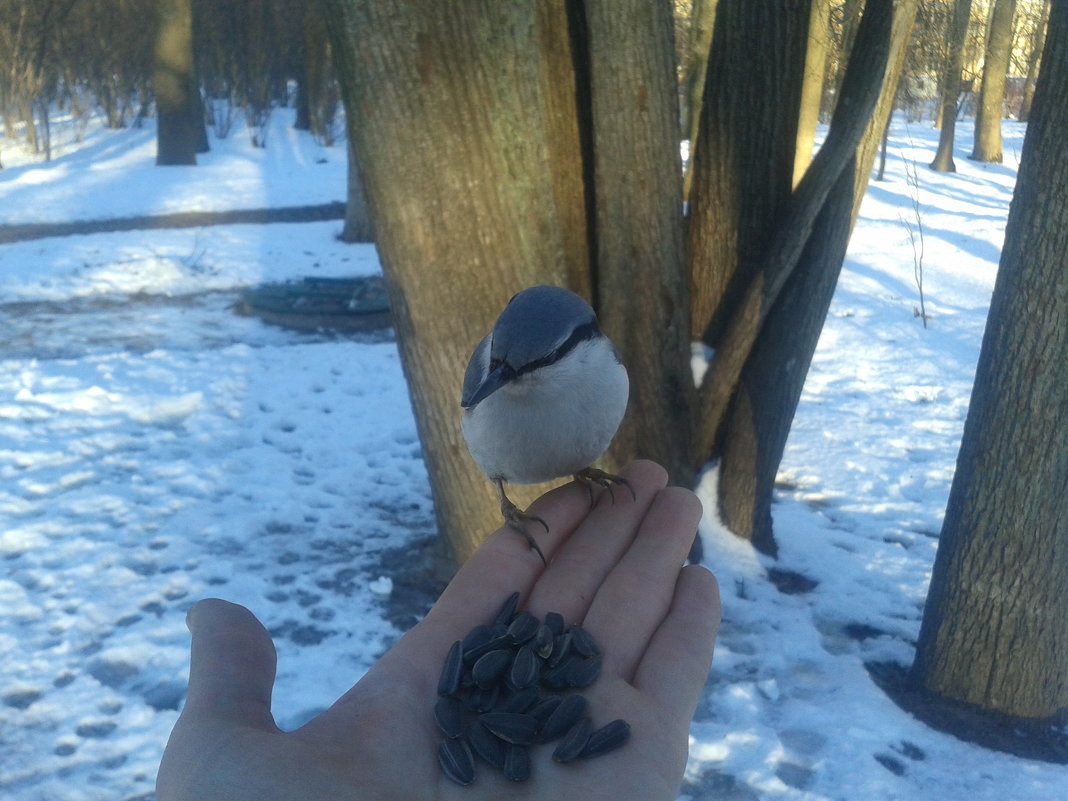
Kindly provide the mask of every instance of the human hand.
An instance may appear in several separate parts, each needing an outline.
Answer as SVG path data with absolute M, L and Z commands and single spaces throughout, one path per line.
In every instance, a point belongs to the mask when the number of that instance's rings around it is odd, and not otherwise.
M 462 567 L 428 615 L 383 656 L 362 679 L 326 711 L 296 731 L 281 732 L 269 711 L 277 657 L 269 634 L 247 609 L 219 600 L 200 601 L 189 612 L 192 647 L 188 699 L 165 750 L 157 781 L 158 801 L 347 800 L 502 799 L 667 801 L 676 798 L 687 756 L 688 727 L 709 667 L 720 611 L 716 580 L 701 566 L 682 567 L 701 513 L 699 500 L 687 490 L 666 487 L 665 471 L 652 462 L 635 462 L 623 473 L 638 497 L 600 498 L 591 510 L 587 488 L 572 483 L 544 494 L 530 508 L 550 526 L 538 539 L 551 562 L 545 568 L 520 535 L 505 527 L 493 534 Z M 585 691 L 594 721 L 625 718 L 633 732 L 623 749 L 578 764 L 560 765 L 551 761 L 551 747 L 533 748 L 531 780 L 517 785 L 482 764 L 475 783 L 464 788 L 446 779 L 437 761 L 438 732 L 432 713 L 441 666 L 450 645 L 477 624 L 493 617 L 504 598 L 518 589 L 522 594 L 521 607 L 540 617 L 553 610 L 590 631 L 604 655 L 601 677 Z

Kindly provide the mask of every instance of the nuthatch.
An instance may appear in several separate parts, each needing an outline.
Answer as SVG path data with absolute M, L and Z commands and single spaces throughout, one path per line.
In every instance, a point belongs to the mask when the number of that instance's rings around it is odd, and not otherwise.
M 462 431 L 473 459 L 495 484 L 505 521 L 523 535 L 545 563 L 544 555 L 522 521 L 536 521 L 548 530 L 545 520 L 521 511 L 506 496 L 503 483 L 533 484 L 571 475 L 590 489 L 592 500 L 594 483 L 609 489 L 617 482 L 634 491 L 623 478 L 589 467 L 608 447 L 626 411 L 629 391 L 628 375 L 612 342 L 602 332 L 593 310 L 581 297 L 563 288 L 536 285 L 515 295 L 497 319 L 491 332 L 476 347 L 465 372 L 462 394 Z

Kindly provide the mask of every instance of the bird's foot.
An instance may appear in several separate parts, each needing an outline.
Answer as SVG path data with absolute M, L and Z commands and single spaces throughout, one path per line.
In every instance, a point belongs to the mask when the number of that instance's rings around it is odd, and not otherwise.
M 615 498 L 613 490 L 614 485 L 621 485 L 625 486 L 636 502 L 636 494 L 631 484 L 624 478 L 618 475 L 608 473 L 596 468 L 589 467 L 572 475 L 574 479 L 585 486 L 589 490 L 591 506 L 595 500 L 594 487 L 599 486 L 607 490 L 614 504 Z
M 503 481 L 497 480 L 495 483 L 500 501 L 500 508 L 505 523 L 523 535 L 530 547 L 537 553 L 544 565 L 548 565 L 544 554 L 535 540 L 526 529 L 525 522 L 537 522 L 549 532 L 548 524 L 542 518 L 519 509 L 506 495 L 503 488 Z

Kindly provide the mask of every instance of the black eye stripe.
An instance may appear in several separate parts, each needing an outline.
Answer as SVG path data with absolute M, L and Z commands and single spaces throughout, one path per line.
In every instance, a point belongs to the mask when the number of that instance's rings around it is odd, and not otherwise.
M 600 331 L 596 320 L 592 320 L 582 325 L 578 326 L 564 342 L 552 352 L 541 358 L 523 365 L 515 370 L 516 376 L 531 372 L 554 362 L 561 358 L 582 342 L 590 340 L 599 335 Z

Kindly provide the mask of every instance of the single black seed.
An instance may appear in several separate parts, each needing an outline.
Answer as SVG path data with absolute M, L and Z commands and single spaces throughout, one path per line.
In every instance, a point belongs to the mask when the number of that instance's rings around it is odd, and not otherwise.
M 554 636 L 553 650 L 548 660 L 549 667 L 554 667 L 570 654 L 572 645 L 571 637 L 570 633 Z
M 579 756 L 584 759 L 602 755 L 618 748 L 628 741 L 631 731 L 629 724 L 621 719 L 617 719 L 591 733 L 586 745 Z
M 553 695 L 540 699 L 536 704 L 526 711 L 539 720 L 539 723 L 543 724 L 562 702 L 562 697 Z
M 470 691 L 464 700 L 465 708 L 474 713 L 480 714 L 493 710 L 497 705 L 500 694 L 500 684 L 496 684 L 486 689 L 477 687 Z
M 471 783 L 475 778 L 472 754 L 470 748 L 463 738 L 445 738 L 438 747 L 438 758 L 443 771 L 448 778 L 457 783 L 465 786 Z
M 587 657 L 598 656 L 600 652 L 598 647 L 590 634 L 580 626 L 576 624 L 571 627 L 569 631 L 571 638 L 571 646 L 580 654 Z
M 493 623 L 499 623 L 506 626 L 510 624 L 518 606 L 520 596 L 520 592 L 513 592 L 506 600 L 498 612 Z
M 543 659 L 547 659 L 552 653 L 554 636 L 552 630 L 543 622 L 539 627 L 532 646 L 537 656 Z
M 510 780 L 516 782 L 526 781 L 530 776 L 530 759 L 528 749 L 522 746 L 514 745 L 508 745 L 503 770 L 505 777 Z
M 544 686 L 550 689 L 557 690 L 565 689 L 568 685 L 568 675 L 573 663 L 578 660 L 578 657 L 572 656 L 562 661 L 555 666 L 544 671 L 541 676 L 541 681 Z
M 499 703 L 493 711 L 504 712 L 527 712 L 539 702 L 540 698 L 538 688 L 531 686 L 517 691 Z
M 493 639 L 494 636 L 489 626 L 483 625 L 478 625 L 472 629 L 462 640 L 462 649 L 465 654 Z
M 578 758 L 586 746 L 592 731 L 592 719 L 585 715 L 577 721 L 565 734 L 555 749 L 552 755 L 553 760 L 559 763 L 568 763 Z
M 562 635 L 565 631 L 566 626 L 564 618 L 560 613 L 554 612 L 550 612 L 546 614 L 544 622 L 552 632 L 554 636 Z
M 438 699 L 434 709 L 434 717 L 439 727 L 446 736 L 454 738 L 459 736 L 463 733 L 464 725 L 464 703 L 456 697 L 446 696 Z
M 538 720 L 531 715 L 519 713 L 497 712 L 491 712 L 480 715 L 479 721 L 492 733 L 509 743 L 520 745 L 528 745 L 534 742 L 538 727 Z
M 602 666 L 602 660 L 600 656 L 581 659 L 576 659 L 568 663 L 566 678 L 567 686 L 577 689 L 584 689 L 592 684 L 599 676 Z
M 530 646 L 523 646 L 516 652 L 508 674 L 508 681 L 511 687 L 518 690 L 533 686 L 538 682 L 540 671 L 540 663 Z
M 516 614 L 508 628 L 508 634 L 512 639 L 515 644 L 522 644 L 533 638 L 537 633 L 541 625 L 537 618 L 528 612 L 524 611 Z
M 502 740 L 493 734 L 480 722 L 476 721 L 469 727 L 467 737 L 474 752 L 488 764 L 500 770 L 504 767 L 506 751 L 509 746 Z
M 497 683 L 501 677 L 509 667 L 512 661 L 512 655 L 509 650 L 501 649 L 488 652 L 478 659 L 472 667 L 472 676 L 478 686 L 482 689 L 487 689 Z
M 495 637 L 469 650 L 464 652 L 464 662 L 470 665 L 475 663 L 483 656 L 491 651 L 500 650 L 506 650 L 512 647 L 512 640 L 505 634 Z
M 450 648 L 446 657 L 439 680 L 438 689 L 438 694 L 444 696 L 455 695 L 459 689 L 463 672 L 462 645 L 461 641 L 456 641 Z
M 542 725 L 537 740 L 542 743 L 549 742 L 562 736 L 582 717 L 586 714 L 588 707 L 588 700 L 583 695 L 573 694 L 564 697 L 557 707 L 549 716 Z

